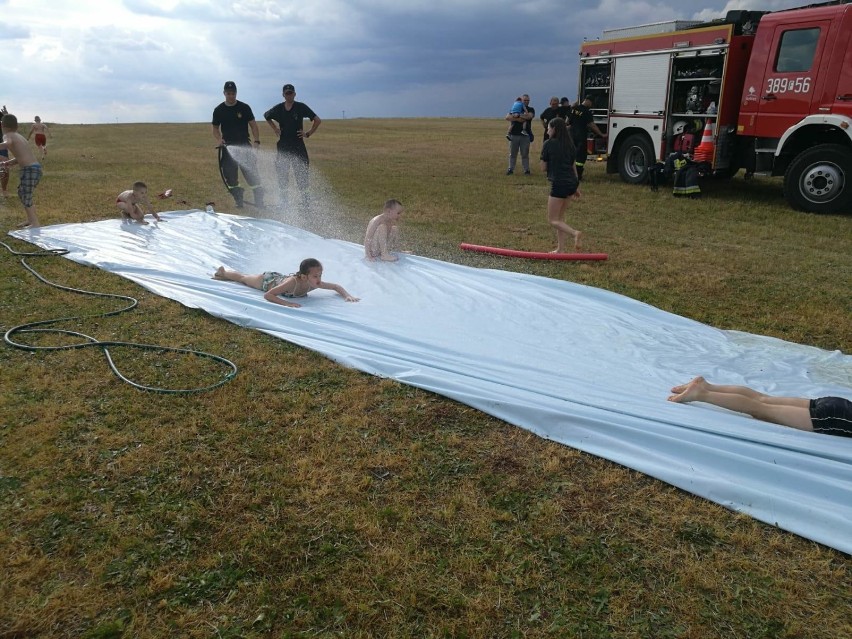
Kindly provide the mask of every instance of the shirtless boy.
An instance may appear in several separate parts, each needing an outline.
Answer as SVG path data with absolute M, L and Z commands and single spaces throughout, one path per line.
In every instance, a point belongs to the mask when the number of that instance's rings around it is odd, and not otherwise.
M 116 206 L 120 209 L 123 220 L 134 220 L 141 224 L 149 224 L 144 220 L 145 212 L 140 205 L 144 205 L 157 222 L 162 221 L 158 215 L 153 209 L 148 199 L 146 184 L 138 181 L 134 183 L 132 190 L 126 190 L 119 194 L 116 201 Z
M 48 127 L 42 122 L 39 116 L 35 116 L 33 124 L 27 137 L 27 141 L 35 134 L 35 144 L 41 153 L 41 160 L 44 160 L 47 154 L 46 146 L 49 133 Z
M 7 190 L 9 179 L 9 171 L 3 166 L 0 170 L 0 190 L 2 190 L 2 197 L 5 198 L 10 196 Z M 1 163 L 9 159 L 9 155 L 8 149 L 2 149 L 0 152 L 0 163 Z M 5 104 L 0 109 L 0 118 L 8 113 Z M 0 140 L 1 142 L 3 133 L 2 128 L 2 124 L 0 124 Z
M 40 226 L 33 201 L 33 192 L 42 176 L 42 167 L 37 161 L 26 139 L 18 133 L 18 121 L 16 116 L 8 113 L 2 116 L 3 141 L 0 145 L 0 150 L 7 150 L 14 156 L 12 159 L 0 162 L 0 168 L 4 169 L 17 164 L 20 168 L 20 183 L 18 189 L 18 195 L 25 209 L 27 221 L 20 226 L 24 228 L 34 228 Z
M 400 259 L 396 256 L 391 254 L 391 250 L 398 250 L 399 234 L 398 224 L 400 217 L 404 210 L 402 205 L 397 199 L 389 199 L 384 205 L 382 213 L 372 218 L 367 227 L 364 243 L 366 260 L 371 261 L 379 260 L 392 262 Z

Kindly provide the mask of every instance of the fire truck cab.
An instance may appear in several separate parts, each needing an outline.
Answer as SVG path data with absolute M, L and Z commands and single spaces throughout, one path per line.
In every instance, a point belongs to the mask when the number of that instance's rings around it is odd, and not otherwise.
M 785 197 L 794 209 L 812 212 L 844 212 L 852 210 L 852 52 L 852 6 L 843 1 L 774 12 L 730 11 L 725 19 L 708 23 L 674 21 L 607 31 L 601 39 L 581 45 L 579 96 L 591 98 L 596 125 L 607 134 L 593 151 L 608 154 L 607 171 L 630 183 L 646 183 L 649 169 L 676 151 L 692 153 L 701 140 L 702 155 L 696 158 L 705 173 L 728 178 L 743 168 L 747 175 L 783 176 Z

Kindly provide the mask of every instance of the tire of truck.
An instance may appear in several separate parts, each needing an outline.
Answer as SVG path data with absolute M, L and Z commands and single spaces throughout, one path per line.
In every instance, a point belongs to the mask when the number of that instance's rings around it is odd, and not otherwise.
M 845 146 L 834 144 L 821 144 L 803 151 L 791 162 L 784 176 L 784 194 L 790 205 L 796 210 L 813 213 L 833 213 L 849 211 L 852 206 L 852 150 Z
M 627 183 L 634 184 L 646 183 L 648 179 L 648 170 L 655 162 L 653 148 L 646 135 L 634 134 L 627 138 L 620 148 L 618 154 L 618 170 L 622 180 Z

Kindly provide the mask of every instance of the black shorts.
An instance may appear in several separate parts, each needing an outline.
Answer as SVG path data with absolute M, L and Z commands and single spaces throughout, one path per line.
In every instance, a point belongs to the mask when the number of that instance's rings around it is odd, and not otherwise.
M 846 399 L 838 397 L 824 397 L 810 400 L 809 410 L 813 427 L 815 432 L 839 436 L 852 437 L 852 402 Z
M 575 183 L 552 183 L 551 186 L 550 196 L 555 198 L 564 199 L 572 195 L 577 191 L 578 185 Z

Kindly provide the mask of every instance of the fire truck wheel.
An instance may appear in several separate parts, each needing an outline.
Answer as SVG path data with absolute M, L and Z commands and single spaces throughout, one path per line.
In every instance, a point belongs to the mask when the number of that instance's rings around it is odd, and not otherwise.
M 654 163 L 653 148 L 646 135 L 639 134 L 629 136 L 619 149 L 618 158 L 618 170 L 623 181 L 632 184 L 640 184 L 647 182 L 649 169 Z
M 848 211 L 852 206 L 852 151 L 847 147 L 835 144 L 822 144 L 802 151 L 790 164 L 785 174 L 784 183 L 785 197 L 794 209 L 814 213 L 832 213 Z

